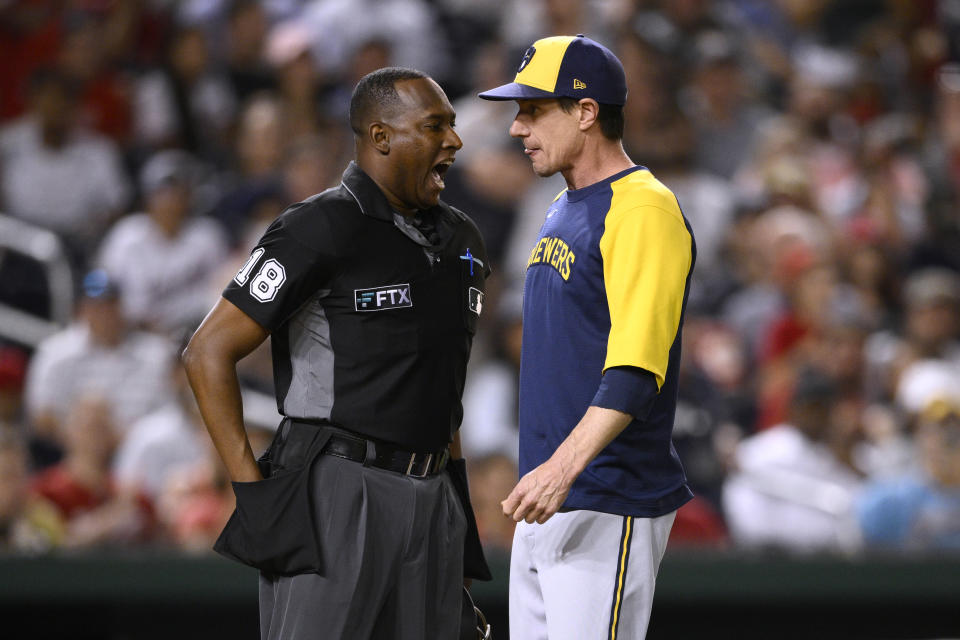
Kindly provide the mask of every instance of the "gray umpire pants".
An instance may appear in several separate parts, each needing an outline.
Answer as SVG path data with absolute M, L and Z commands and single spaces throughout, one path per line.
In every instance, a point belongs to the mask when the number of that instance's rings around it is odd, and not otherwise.
M 466 522 L 458 499 L 447 472 L 424 478 L 410 477 L 329 455 L 320 455 L 315 461 L 309 478 L 317 540 L 323 563 L 323 572 L 281 577 L 260 576 L 260 623 L 262 640 L 361 640 L 372 639 L 397 640 L 454 639 L 458 637 L 463 570 L 462 559 Z M 283 465 L 282 446 L 278 462 Z

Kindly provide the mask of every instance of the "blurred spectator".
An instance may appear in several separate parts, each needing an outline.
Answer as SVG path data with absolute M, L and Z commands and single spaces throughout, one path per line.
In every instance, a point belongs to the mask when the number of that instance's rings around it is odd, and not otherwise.
M 283 165 L 283 190 L 284 205 L 308 198 L 338 184 L 342 168 L 347 165 L 343 156 L 346 146 L 336 130 L 325 128 L 316 135 L 298 138 L 287 147 Z M 279 214 L 280 210 L 275 210 L 272 217 Z
M 789 274 L 784 278 L 788 303 L 786 308 L 765 330 L 758 362 L 761 368 L 758 372 L 760 383 L 757 389 L 758 413 L 757 428 L 767 428 L 784 420 L 798 363 L 807 362 L 813 357 L 817 343 L 826 334 L 826 327 L 835 313 L 836 304 L 840 299 L 835 270 L 830 262 L 817 259 L 808 249 L 799 246 L 792 248 L 787 255 Z
M 499 308 L 490 309 L 497 318 L 488 332 L 489 352 L 486 357 L 471 358 L 463 396 L 463 406 L 464 412 L 461 433 L 462 446 L 468 457 L 503 455 L 516 463 L 519 455 L 518 406 L 517 390 L 519 385 L 520 347 L 522 333 L 520 301 L 516 291 L 512 291 L 500 299 Z
M 843 112 L 849 97 L 847 90 L 860 73 L 859 60 L 845 50 L 812 45 L 798 48 L 794 55 L 795 71 L 791 79 L 789 88 L 787 118 L 798 126 L 805 139 L 802 148 L 802 158 L 810 175 L 814 208 L 835 226 L 840 226 L 852 216 L 860 202 L 858 170 L 853 153 L 853 145 L 856 138 L 856 123 Z
M 61 73 L 50 69 L 41 69 L 31 76 L 28 113 L 0 129 L 0 199 L 7 213 L 61 234 L 79 256 L 81 264 L 105 228 L 128 202 L 129 184 L 120 162 L 119 154 L 112 142 L 78 125 L 76 86 Z
M 657 175 L 661 167 L 672 160 L 675 145 L 679 143 L 689 149 L 693 143 L 693 134 L 688 122 L 683 119 L 677 108 L 677 83 L 676 62 L 639 34 L 628 33 L 619 40 L 619 54 L 625 70 L 629 98 L 624 107 L 625 121 L 630 125 L 625 127 L 623 143 L 628 155 Z
M 5 4 L 0 15 L 0 28 L 2 32 L 0 39 L 0 54 L 5 62 L 0 68 L 0 121 L 21 115 L 26 97 L 23 90 L 32 73 L 42 66 L 51 64 L 55 60 L 61 37 L 59 25 L 63 6 L 51 3 L 34 3 L 19 2 Z
M 277 94 L 283 113 L 284 137 L 288 140 L 295 140 L 303 136 L 318 134 L 324 115 L 321 110 L 320 97 L 322 85 L 318 67 L 311 52 L 311 31 L 303 21 L 295 20 L 275 25 L 269 32 L 266 47 L 266 57 L 278 81 Z
M 757 548 L 772 547 L 795 551 L 853 551 L 860 547 L 859 531 L 853 512 L 854 501 L 861 487 L 861 474 L 849 466 L 850 453 L 859 435 L 838 430 L 831 409 L 837 398 L 837 391 L 833 381 L 820 372 L 808 368 L 799 376 L 791 402 L 789 420 L 743 441 L 737 448 L 734 469 L 725 483 L 723 499 L 724 509 L 734 542 L 740 546 Z
M 22 395 L 26 375 L 27 361 L 27 352 L 21 348 L 0 342 L 0 425 L 15 425 L 24 421 Z
M 874 328 L 893 326 L 896 321 L 899 290 L 898 273 L 899 261 L 893 258 L 870 228 L 865 226 L 856 226 L 849 232 L 847 247 L 838 255 L 839 267 L 845 280 L 851 288 L 867 322 Z
M 929 179 L 924 175 L 920 162 L 912 148 L 916 136 L 917 123 L 910 117 L 898 113 L 875 118 L 864 128 L 861 149 L 859 189 L 862 193 L 862 203 L 853 215 L 847 227 L 854 225 L 868 228 L 872 234 L 894 252 L 901 253 L 906 247 L 922 238 L 928 228 L 923 209 L 929 195 Z
M 911 274 L 903 286 L 903 330 L 884 329 L 870 336 L 866 348 L 866 369 L 872 397 L 887 400 L 891 398 L 898 374 L 913 361 L 931 358 L 940 358 L 960 365 L 960 274 L 944 269 L 930 268 Z
M 759 360 L 769 359 L 773 328 L 791 314 L 791 291 L 800 291 L 796 279 L 815 265 L 821 266 L 820 273 L 831 270 L 829 231 L 819 217 L 794 205 L 783 204 L 756 215 L 742 216 L 738 221 L 736 230 L 728 236 L 728 247 L 733 263 L 733 270 L 740 280 L 740 287 L 723 302 L 722 316 L 726 324 L 737 331 L 748 346 L 751 358 Z M 815 316 L 820 311 L 805 303 L 806 309 L 802 313 Z M 795 301 L 802 304 L 806 297 L 801 294 Z
M 748 85 L 738 58 L 738 52 L 731 38 L 720 30 L 710 30 L 699 34 L 694 42 L 695 53 L 694 74 L 684 101 L 696 126 L 696 157 L 698 167 L 729 180 L 754 154 L 758 133 L 771 114 L 760 105 L 748 99 Z
M 142 494 L 155 502 L 178 471 L 201 463 L 207 459 L 208 438 L 193 395 L 190 391 L 182 365 L 178 360 L 170 363 L 173 392 L 172 396 L 166 404 L 134 422 L 120 443 L 113 461 L 113 469 L 117 484 L 130 492 Z
M 960 551 L 960 391 L 951 398 L 939 398 L 929 402 L 919 417 L 916 434 L 922 467 L 920 473 L 871 485 L 865 491 L 858 505 L 858 513 L 866 542 L 877 547 L 926 551 Z
M 208 553 L 228 520 L 235 506 L 235 497 L 228 477 L 209 441 L 204 449 L 210 452 L 201 463 L 182 468 L 172 475 L 157 503 L 157 516 L 164 535 L 175 547 L 186 551 Z
M 111 67 L 109 58 L 111 43 L 109 36 L 110 24 L 93 15 L 76 12 L 64 19 L 64 35 L 58 58 L 59 67 L 78 87 L 81 114 L 80 118 L 84 125 L 108 136 L 121 145 L 127 144 L 132 130 L 131 91 L 127 77 L 117 72 Z M 128 6 L 128 10 L 133 8 L 134 3 L 115 3 Z
M 29 493 L 29 465 L 27 449 L 10 428 L 0 424 L 0 552 L 39 553 L 59 544 L 63 540 L 64 529 L 56 509 L 47 501 Z
M 719 549 L 727 547 L 729 541 L 728 534 L 720 513 L 712 504 L 701 496 L 695 495 L 693 499 L 678 509 L 674 523 L 670 533 L 668 545 L 674 550 L 679 547 L 694 548 L 712 548 Z
M 210 439 L 205 437 L 205 445 L 199 451 L 202 457 L 192 464 L 179 466 L 172 470 L 157 500 L 157 516 L 162 529 L 168 540 L 178 548 L 187 551 L 209 553 L 213 545 L 233 511 L 235 504 L 235 496 L 226 471 Z M 244 418 L 254 456 L 259 457 L 268 447 L 279 419 L 272 396 L 265 399 L 272 409 L 259 412 L 256 402 L 251 402 L 250 393 L 244 393 Z
M 120 287 L 125 315 L 135 325 L 166 332 L 175 332 L 202 316 L 214 303 L 209 297 L 206 279 L 223 261 L 227 254 L 227 239 L 219 223 L 209 217 L 193 215 L 194 181 L 198 166 L 187 153 L 176 149 L 156 153 L 143 167 L 140 180 L 146 204 L 146 212 L 127 216 L 117 222 L 104 239 L 97 262 Z
M 329 77 L 329 83 L 322 88 L 322 107 L 329 122 L 339 124 L 348 121 L 350 100 L 353 88 L 363 76 L 381 67 L 392 66 L 393 52 L 389 41 L 374 34 L 364 39 L 350 49 L 348 57 L 339 74 Z
M 62 462 L 39 473 L 32 482 L 32 491 L 52 503 L 57 509 L 66 529 L 63 545 L 72 548 L 121 543 L 133 543 L 148 533 L 150 515 L 146 505 L 136 495 L 119 492 L 110 470 L 110 462 L 117 443 L 118 434 L 108 401 L 97 396 L 86 395 L 76 399 L 63 428 L 65 454 Z
M 123 316 L 120 290 L 104 271 L 96 270 L 87 274 L 83 280 L 77 318 L 70 326 L 41 343 L 30 363 L 25 390 L 27 412 L 36 436 L 60 443 L 61 428 L 80 397 L 94 393 L 106 399 L 118 428 L 124 431 L 138 418 L 164 403 L 169 396 L 168 370 L 174 347 L 163 337 L 130 329 Z
M 234 246 L 242 240 L 249 219 L 258 217 L 257 210 L 266 201 L 275 200 L 275 208 L 271 213 L 274 218 L 287 203 L 282 193 L 281 168 L 283 160 L 285 135 L 283 111 L 276 97 L 266 92 L 251 98 L 245 105 L 241 114 L 234 143 L 235 166 L 227 179 L 222 199 L 211 213 L 227 230 Z
M 948 360 L 930 358 L 916 361 L 903 369 L 898 378 L 895 396 L 897 406 L 909 426 L 929 404 L 938 399 L 945 399 L 960 402 L 960 364 Z
M 324 71 L 336 72 L 346 68 L 348 58 L 355 53 L 361 44 L 373 40 L 381 40 L 389 43 L 392 54 L 389 64 L 416 68 L 439 80 L 444 78 L 450 65 L 442 30 L 438 28 L 436 11 L 432 3 L 421 0 L 312 0 L 305 4 L 302 16 L 313 32 L 312 40 L 314 57 L 324 65 Z
M 503 132 L 508 130 L 516 113 L 495 101 L 480 100 L 476 99 L 476 94 L 492 86 L 499 86 L 511 81 L 515 73 L 516 61 L 511 53 L 503 43 L 495 41 L 481 47 L 473 61 L 468 78 L 469 88 L 464 96 L 453 102 L 456 118 L 457 132 L 463 142 L 463 147 L 457 154 L 457 162 L 466 162 L 478 151 L 514 146 L 503 136 Z M 529 167 L 525 167 L 523 175 L 533 175 Z
M 171 147 L 183 148 L 200 157 L 218 159 L 227 145 L 226 135 L 232 122 L 236 108 L 234 97 L 226 77 L 210 64 L 207 37 L 199 27 L 179 26 L 171 33 L 162 67 L 140 77 L 135 90 L 135 113 L 134 130 L 137 143 L 147 151 Z
M 944 266 L 960 271 L 960 218 L 955 214 L 960 203 L 960 60 L 942 65 L 936 76 L 934 103 L 934 112 L 927 129 L 923 158 L 925 172 L 931 180 L 931 196 L 927 212 L 928 234 L 912 251 L 913 262 L 920 266 Z
M 737 334 L 721 324 L 691 317 L 685 324 L 683 337 L 684 349 L 681 359 L 679 393 L 672 440 L 684 465 L 688 481 L 696 496 L 707 503 L 696 505 L 684 513 L 699 522 L 688 535 L 705 527 L 704 533 L 710 532 L 709 509 L 720 510 L 720 496 L 724 476 L 735 445 L 755 424 L 755 399 L 750 381 L 746 348 Z
M 630 20 L 630 3 L 613 3 L 594 0 L 529 0 L 521 2 L 504 2 L 499 29 L 505 42 L 518 51 L 518 56 L 529 43 L 545 36 L 584 33 L 600 42 L 609 42 L 616 26 Z
M 513 458 L 500 454 L 470 456 L 468 463 L 469 482 L 471 498 L 482 544 L 488 550 L 494 550 L 508 554 L 512 545 L 515 523 L 503 514 L 501 502 L 509 493 L 517 481 L 517 466 Z
M 254 0 L 240 0 L 231 2 L 227 14 L 226 57 L 227 75 L 237 101 L 242 103 L 258 92 L 275 89 L 276 82 L 266 63 L 263 53 L 268 25 L 266 14 L 261 2 Z

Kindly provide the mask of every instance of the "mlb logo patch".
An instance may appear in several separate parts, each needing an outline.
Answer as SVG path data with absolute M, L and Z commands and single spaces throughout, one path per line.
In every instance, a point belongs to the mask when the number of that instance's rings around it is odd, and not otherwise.
M 355 310 L 362 312 L 386 310 L 413 306 L 409 284 L 397 284 L 365 289 L 355 290 Z
M 481 314 L 483 301 L 484 297 L 484 293 L 475 287 L 470 287 L 468 291 L 468 308 L 479 316 Z

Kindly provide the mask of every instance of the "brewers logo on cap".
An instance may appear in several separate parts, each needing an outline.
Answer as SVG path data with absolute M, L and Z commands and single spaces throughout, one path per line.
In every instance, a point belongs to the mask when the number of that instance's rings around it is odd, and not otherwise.
M 602 104 L 624 105 L 627 95 L 625 76 L 621 63 L 611 51 L 595 41 L 580 34 L 576 36 L 553 36 L 536 41 L 524 54 L 513 82 L 479 94 L 479 97 L 490 100 L 508 100 L 568 97 L 576 99 L 591 98 Z

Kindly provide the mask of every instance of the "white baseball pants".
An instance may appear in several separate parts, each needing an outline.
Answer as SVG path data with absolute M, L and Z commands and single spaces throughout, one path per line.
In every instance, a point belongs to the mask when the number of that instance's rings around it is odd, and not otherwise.
M 512 549 L 509 598 L 510 637 L 522 640 L 641 640 L 645 637 L 651 611 L 656 577 L 675 516 L 674 512 L 652 519 L 577 510 L 555 514 L 544 525 L 521 522 L 516 527 Z

